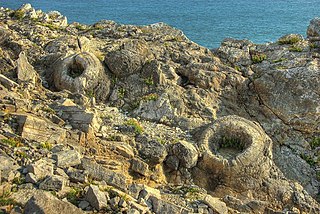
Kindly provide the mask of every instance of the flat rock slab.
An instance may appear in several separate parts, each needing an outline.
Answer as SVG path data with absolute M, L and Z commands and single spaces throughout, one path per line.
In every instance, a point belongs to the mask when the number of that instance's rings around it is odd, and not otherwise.
M 113 186 L 122 190 L 125 190 L 126 188 L 126 176 L 122 175 L 124 174 L 117 173 L 107 169 L 100 165 L 88 159 L 84 158 L 81 161 L 82 166 L 92 178 L 99 180 L 103 180 L 109 185 Z
M 25 207 L 24 213 L 27 214 L 35 214 L 33 213 L 42 214 L 59 214 L 63 213 L 74 214 L 79 214 L 83 213 L 82 210 L 76 207 L 70 203 L 68 202 L 62 201 L 55 197 L 50 193 L 46 192 L 40 192 L 38 193 L 33 195 L 28 201 Z
M 44 120 L 31 115 L 23 114 L 14 114 L 14 115 L 17 119 L 22 138 L 39 142 L 58 143 L 62 143 L 64 140 L 66 136 L 66 131 L 49 121 Z
M 57 160 L 56 161 L 56 165 L 59 167 L 67 167 L 79 165 L 81 162 L 81 157 L 79 153 L 77 151 L 73 150 L 69 150 L 65 151 L 61 151 L 54 154 L 53 155 L 53 159 Z

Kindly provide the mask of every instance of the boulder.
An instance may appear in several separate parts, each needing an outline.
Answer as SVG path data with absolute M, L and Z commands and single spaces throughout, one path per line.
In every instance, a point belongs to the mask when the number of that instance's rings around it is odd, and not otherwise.
M 83 213 L 82 210 L 76 207 L 70 203 L 65 201 L 62 201 L 52 195 L 51 193 L 47 192 L 38 192 L 40 193 L 36 194 L 26 203 L 24 211 L 25 214 L 32 214 L 36 213 L 43 214 L 58 214 L 62 213 L 75 214 L 79 214 Z
M 47 178 L 42 182 L 40 183 L 39 188 L 43 190 L 51 191 L 55 191 L 57 192 L 63 190 L 66 184 L 66 181 L 64 177 L 56 175 L 54 175 Z
M 204 198 L 203 202 L 209 206 L 215 213 L 220 214 L 228 214 L 228 209 L 225 203 L 223 202 L 218 198 L 213 197 L 209 195 L 208 195 Z
M 64 140 L 66 136 L 66 131 L 50 121 L 45 120 L 31 115 L 25 114 L 21 114 L 15 113 L 14 115 L 17 119 L 19 126 L 19 128 L 22 138 L 25 138 L 29 140 L 33 140 L 39 142 L 45 142 L 53 144 L 54 143 L 62 143 Z
M 56 160 L 56 164 L 58 167 L 65 168 L 67 167 L 79 165 L 81 162 L 81 157 L 79 153 L 75 150 L 68 150 L 66 151 L 61 151 L 53 154 L 52 158 L 55 160 Z
M 37 179 L 42 179 L 48 176 L 52 176 L 53 174 L 53 164 L 45 160 L 41 159 L 27 166 L 27 170 L 29 173 L 33 173 Z
M 90 185 L 88 188 L 88 189 L 85 196 L 86 201 L 88 201 L 92 207 L 99 211 L 100 210 L 107 207 L 108 205 L 107 197 L 106 196 L 104 192 L 100 191 L 98 186 Z
M 144 162 L 138 159 L 132 159 L 131 164 L 131 169 L 132 171 L 140 174 L 144 176 L 148 176 L 149 168 L 148 164 L 147 164 Z
M 124 190 L 127 188 L 126 185 L 126 176 L 120 173 L 115 172 L 107 169 L 100 165 L 88 159 L 84 158 L 81 161 L 81 165 L 84 170 L 88 173 L 88 175 L 97 180 L 104 181 L 109 185 L 113 186 L 122 190 Z
M 17 66 L 16 70 L 19 83 L 29 83 L 34 86 L 39 80 L 39 76 L 33 67 L 28 61 L 26 56 L 24 52 L 21 52 L 17 61 Z
M 53 70 L 53 74 L 54 86 L 59 90 L 63 90 L 65 89 L 74 92 L 85 94 L 91 97 L 95 97 L 99 101 L 105 101 L 108 97 L 109 92 L 110 88 L 110 81 L 101 62 L 94 54 L 87 52 L 83 52 L 81 53 L 72 55 L 65 58 L 59 61 L 54 65 Z
M 144 42 L 139 40 L 133 40 L 125 43 L 116 50 L 114 50 L 108 53 L 105 58 L 105 62 L 110 70 L 114 74 L 118 77 L 124 77 L 136 73 L 141 70 L 142 67 L 147 59 L 147 57 L 149 54 L 149 49 L 148 45 Z
M 0 153 L 0 184 L 2 180 L 3 181 L 8 181 L 10 172 L 12 172 L 18 169 L 19 167 L 15 161 L 16 160 L 14 160 L 6 155 Z
M 180 142 L 170 145 L 168 158 L 171 165 L 175 166 L 174 169 L 178 165 L 185 168 L 190 168 L 194 167 L 197 163 L 198 159 L 198 153 L 196 149 L 192 144 L 185 141 L 178 141 Z M 179 160 L 177 164 L 175 160 Z
M 146 137 L 143 136 L 136 138 L 138 150 L 140 155 L 148 164 L 153 165 L 159 164 L 163 162 L 165 159 L 167 155 L 166 147 L 157 141 L 153 140 L 149 141 Z
M 311 20 L 307 30 L 307 36 L 310 37 L 320 37 L 320 18 L 318 17 L 316 17 Z

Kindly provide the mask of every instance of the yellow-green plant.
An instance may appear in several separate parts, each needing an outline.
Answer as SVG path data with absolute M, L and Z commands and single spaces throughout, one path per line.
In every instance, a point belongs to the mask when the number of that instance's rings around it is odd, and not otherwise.
M 130 126 L 134 128 L 136 134 L 141 134 L 144 130 L 141 124 L 135 119 L 130 119 L 126 121 L 125 124 L 125 125 Z

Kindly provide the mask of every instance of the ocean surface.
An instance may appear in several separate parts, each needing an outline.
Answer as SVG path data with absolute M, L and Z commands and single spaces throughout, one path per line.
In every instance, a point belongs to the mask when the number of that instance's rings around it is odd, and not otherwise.
M 167 1 L 159 0 L 0 0 L 0 6 L 15 9 L 24 3 L 31 3 L 35 8 L 45 11 L 57 10 L 67 17 L 69 22 L 78 22 L 88 24 L 92 24 L 102 19 L 113 20 L 119 23 L 123 24 L 146 25 L 159 22 L 164 22 L 182 30 L 188 38 L 199 44 L 209 48 L 213 48 L 218 47 L 223 39 L 229 37 L 241 39 L 248 39 L 256 43 L 262 43 L 276 41 L 280 36 L 290 33 L 297 33 L 305 35 L 306 30 L 310 20 L 314 17 L 320 17 L 320 0 L 165 0 Z

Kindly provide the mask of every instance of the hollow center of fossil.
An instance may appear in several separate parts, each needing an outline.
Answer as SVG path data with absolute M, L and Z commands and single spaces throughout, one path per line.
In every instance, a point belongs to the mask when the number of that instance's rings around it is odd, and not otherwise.
M 79 63 L 75 60 L 74 61 L 74 62 L 69 65 L 68 70 L 68 75 L 73 78 L 79 77 L 84 71 L 84 69 L 83 65 Z
M 243 152 L 245 148 L 245 145 L 241 139 L 232 137 L 226 137 L 222 136 L 218 141 L 217 150 L 216 148 L 217 153 L 227 159 L 231 159 L 237 156 L 238 154 Z

